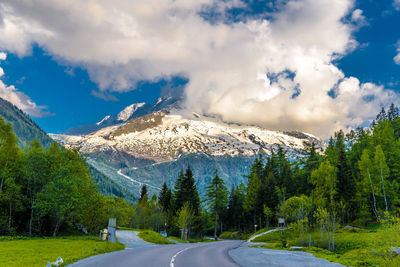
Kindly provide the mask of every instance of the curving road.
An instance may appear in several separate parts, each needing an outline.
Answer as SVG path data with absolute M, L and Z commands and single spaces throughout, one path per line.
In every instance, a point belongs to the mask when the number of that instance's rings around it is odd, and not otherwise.
M 126 245 L 127 249 L 110 253 L 94 256 L 77 262 L 69 266 L 82 267 L 123 267 L 127 266 L 142 267 L 236 267 L 240 266 L 245 267 L 307 267 L 311 266 L 320 267 L 330 266 L 336 267 L 341 265 L 330 262 L 326 260 L 317 258 L 311 254 L 299 251 L 288 251 L 254 248 L 248 247 L 256 243 L 251 243 L 240 240 L 230 240 L 207 243 L 202 243 L 167 245 L 156 245 L 148 243 L 140 239 L 135 231 L 117 231 L 118 240 Z
M 221 242 L 185 244 L 168 245 L 152 247 L 129 249 L 96 256 L 82 260 L 69 266 L 83 267 L 87 266 L 110 267 L 124 267 L 126 266 L 143 267 L 201 267 L 205 266 L 210 267 L 239 267 L 228 254 L 228 250 L 240 246 L 243 241 L 219 241 Z

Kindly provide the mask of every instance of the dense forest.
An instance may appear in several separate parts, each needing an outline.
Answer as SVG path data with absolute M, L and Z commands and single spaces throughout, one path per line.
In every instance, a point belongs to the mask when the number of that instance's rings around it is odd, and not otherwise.
M 47 235 L 56 236 L 61 229 L 64 233 L 72 231 L 76 233 L 84 228 L 91 233 L 98 233 L 98 230 L 106 226 L 109 217 L 115 217 L 119 214 L 129 214 L 131 208 L 123 198 L 106 197 L 99 193 L 96 184 L 92 181 L 88 166 L 85 160 L 77 151 L 65 149 L 54 143 L 45 150 L 37 139 L 27 144 L 23 151 L 18 144 L 18 141 L 12 129 L 11 123 L 6 123 L 1 116 L 0 119 L 0 235 L 12 235 L 21 234 L 42 236 Z

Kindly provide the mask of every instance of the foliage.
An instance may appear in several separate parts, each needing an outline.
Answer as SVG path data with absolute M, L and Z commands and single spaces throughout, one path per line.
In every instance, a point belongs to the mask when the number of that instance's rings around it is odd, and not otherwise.
M 183 237 L 183 233 L 185 229 L 189 228 L 193 221 L 194 213 L 190 206 L 190 205 L 187 201 L 183 206 L 178 213 L 177 224 L 177 226 L 181 229 L 182 235 L 181 234 L 181 239 L 184 239 Z M 185 234 L 185 240 L 187 239 L 187 236 Z
M 60 231 L 69 232 L 84 228 L 91 233 L 97 234 L 100 229 L 105 227 L 110 216 L 116 217 L 120 225 L 128 224 L 131 213 L 131 209 L 124 199 L 118 198 L 105 197 L 98 192 L 96 184 L 93 182 L 85 159 L 76 150 L 69 150 L 59 147 L 55 142 L 45 150 L 37 139 L 26 145 L 22 152 L 18 145 L 16 137 L 12 130 L 11 123 L 6 123 L 0 116 L 0 234 L 7 235 L 23 234 L 44 236 L 48 235 L 57 236 Z

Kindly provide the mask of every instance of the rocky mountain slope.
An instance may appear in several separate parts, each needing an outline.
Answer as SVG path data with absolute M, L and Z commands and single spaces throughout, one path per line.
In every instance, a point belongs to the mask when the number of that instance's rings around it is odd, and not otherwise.
M 285 150 L 288 156 L 294 158 L 302 153 L 303 149 L 313 142 L 319 149 L 323 150 L 323 142 L 313 135 L 299 132 L 286 132 L 272 131 L 255 126 L 232 124 L 226 123 L 212 117 L 185 113 L 181 110 L 167 106 L 164 110 L 154 111 L 150 114 L 130 119 L 125 122 L 106 127 L 84 136 L 58 135 L 50 135 L 53 139 L 69 148 L 79 148 L 87 157 L 92 166 L 118 183 L 138 194 L 140 188 L 144 183 L 148 186 L 151 192 L 157 193 L 165 180 L 172 187 L 180 170 L 191 165 L 196 176 L 199 192 L 203 193 L 205 187 L 211 179 L 213 172 L 217 168 L 229 187 L 245 181 L 243 177 L 254 159 L 259 153 L 269 154 L 281 147 Z

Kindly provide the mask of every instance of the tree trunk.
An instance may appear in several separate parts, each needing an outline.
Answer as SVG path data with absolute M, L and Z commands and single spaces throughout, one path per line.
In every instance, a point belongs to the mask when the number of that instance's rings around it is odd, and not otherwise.
M 62 217 L 60 217 L 57 222 L 53 233 L 53 237 L 56 237 L 57 234 L 62 221 Z
M 386 211 L 388 211 L 388 207 L 387 200 L 385 192 L 384 183 L 383 175 L 382 166 L 380 166 L 381 179 L 382 187 L 384 198 Z
M 29 236 L 32 236 L 32 231 L 33 217 L 34 213 L 33 209 L 34 203 L 34 199 L 32 199 L 31 206 L 31 211 L 29 225 Z
M 217 215 L 218 217 L 217 212 L 215 212 L 215 220 L 214 235 L 214 239 L 217 240 L 217 225 L 218 227 L 217 219 Z
M 12 202 L 10 198 L 9 203 L 9 215 L 8 226 L 8 230 L 10 231 L 12 223 Z
M 378 214 L 376 206 L 376 200 L 373 187 L 372 181 L 369 170 L 368 168 L 367 172 L 370 183 L 372 193 L 373 197 L 374 213 L 377 219 L 378 219 L 379 215 L 378 217 Z

